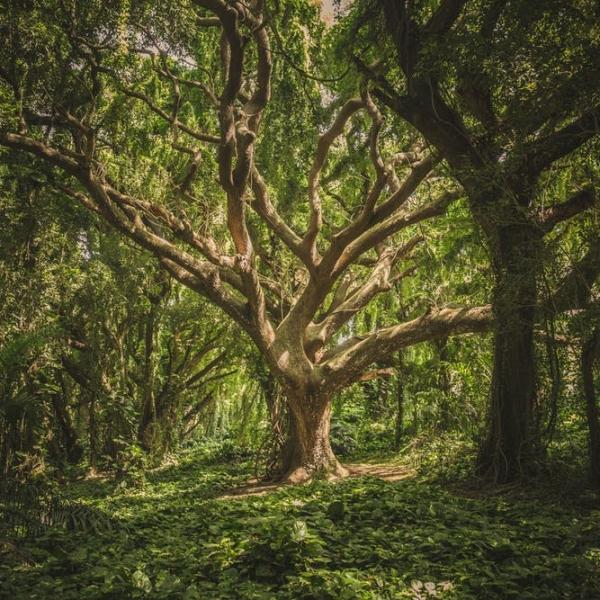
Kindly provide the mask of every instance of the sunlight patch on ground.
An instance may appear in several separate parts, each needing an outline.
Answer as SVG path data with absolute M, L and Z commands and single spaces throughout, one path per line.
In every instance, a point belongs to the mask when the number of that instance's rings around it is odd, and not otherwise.
M 368 476 L 375 477 L 388 482 L 394 482 L 415 476 L 415 471 L 405 465 L 385 463 L 374 463 L 364 462 L 347 464 L 345 466 L 350 472 L 349 477 L 357 477 Z M 279 483 L 265 483 L 253 477 L 245 484 L 229 491 L 225 494 L 219 497 L 219 499 L 226 499 L 243 498 L 253 496 L 261 496 L 276 491 L 285 487 L 289 487 L 291 484 L 283 482 Z M 331 481 L 334 483 L 340 479 Z

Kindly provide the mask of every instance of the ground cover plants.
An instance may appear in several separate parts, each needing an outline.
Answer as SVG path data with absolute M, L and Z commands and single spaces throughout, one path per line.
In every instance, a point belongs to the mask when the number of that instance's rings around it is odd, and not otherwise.
M 192 451 L 177 464 L 152 473 L 131 487 L 110 481 L 86 481 L 67 489 L 67 493 L 111 517 L 112 529 L 100 531 L 55 528 L 20 546 L 18 555 L 5 548 L 0 576 L 4 598 L 45 598 L 57 594 L 62 598 L 313 598 L 317 599 L 470 598 L 595 598 L 600 591 L 600 523 L 597 496 L 575 506 L 539 496 L 532 499 L 513 495 L 459 494 L 443 485 L 424 481 L 414 472 L 395 482 L 368 476 L 353 477 L 339 482 L 316 481 L 301 487 L 286 486 L 258 495 L 246 491 L 243 496 L 229 494 L 245 482 L 249 474 L 249 463 L 210 464 Z

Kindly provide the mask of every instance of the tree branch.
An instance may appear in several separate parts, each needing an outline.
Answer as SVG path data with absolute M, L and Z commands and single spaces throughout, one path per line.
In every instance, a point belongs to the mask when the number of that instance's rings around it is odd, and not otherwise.
M 443 214 L 449 204 L 461 195 L 457 192 L 445 192 L 436 200 L 414 211 L 406 210 L 402 212 L 394 213 L 389 217 L 367 230 L 346 247 L 336 262 L 332 272 L 335 277 L 344 270 L 361 255 L 402 229 L 439 215 Z
M 324 346 L 331 337 L 335 333 L 359 311 L 369 304 L 369 302 L 379 294 L 390 290 L 394 282 L 403 275 L 408 275 L 409 271 L 396 276 L 391 275 L 393 268 L 399 261 L 406 258 L 415 246 L 424 240 L 421 235 L 417 235 L 400 248 L 388 248 L 383 251 L 366 281 L 355 289 L 347 293 L 347 283 L 343 281 L 338 287 L 342 288 L 343 298 L 338 297 L 337 302 L 333 303 L 328 315 L 318 323 L 309 324 L 306 335 L 307 341 L 306 347 L 308 353 L 313 353 L 319 348 Z
M 580 213 L 593 206 L 595 202 L 595 191 L 591 188 L 587 188 L 578 192 L 566 201 L 562 203 L 550 207 L 537 213 L 536 220 L 540 228 L 546 233 L 550 232 L 557 224 L 570 218 Z
M 427 23 L 425 25 L 423 30 L 426 35 L 440 35 L 445 33 L 451 28 L 458 18 L 463 7 L 468 0 L 442 0 L 439 6 Z
M 288 248 L 310 268 L 315 266 L 312 261 L 308 253 L 302 246 L 302 240 L 285 222 L 281 217 L 275 207 L 271 202 L 266 184 L 256 166 L 253 165 L 251 176 L 251 183 L 255 201 L 250 205 L 272 231 L 283 241 Z
M 323 356 L 323 361 L 317 370 L 325 377 L 333 381 L 335 385 L 342 386 L 357 379 L 368 365 L 388 356 L 398 349 L 433 339 L 453 335 L 487 331 L 492 323 L 492 310 L 491 305 L 469 308 L 445 308 L 432 310 L 414 320 L 390 327 L 383 328 L 363 338 L 349 340 Z
M 600 105 L 597 105 L 574 121 L 556 132 L 532 142 L 525 147 L 525 170 L 531 169 L 537 175 L 556 161 L 571 153 L 600 132 Z
M 309 226 L 303 239 L 303 244 L 308 250 L 315 263 L 316 261 L 316 238 L 322 226 L 322 208 L 318 190 L 320 173 L 322 169 L 332 144 L 338 136 L 342 134 L 346 124 L 353 114 L 357 112 L 363 105 L 362 99 L 354 98 L 347 101 L 339 112 L 330 128 L 323 133 L 319 138 L 313 164 L 308 177 L 308 192 L 311 214 Z
M 215 144 L 217 144 L 221 141 L 220 137 L 196 131 L 178 120 L 175 114 L 170 115 L 165 111 L 153 103 L 149 96 L 138 91 L 126 88 L 121 88 L 125 95 L 141 100 L 155 113 L 175 128 L 180 130 L 197 140 Z

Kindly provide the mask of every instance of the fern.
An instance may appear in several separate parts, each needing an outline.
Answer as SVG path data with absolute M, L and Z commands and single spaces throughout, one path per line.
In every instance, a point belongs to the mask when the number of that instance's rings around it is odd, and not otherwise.
M 38 331 L 28 332 L 23 332 L 16 334 L 3 345 L 0 349 L 0 371 L 4 375 L 8 375 L 23 367 L 32 351 L 40 349 L 51 337 L 52 333 L 50 329 L 46 328 Z
M 34 537 L 38 536 L 50 527 L 58 527 L 74 531 L 92 531 L 99 533 L 112 530 L 113 524 L 111 518 L 101 511 L 87 505 L 64 498 L 57 491 L 39 484 L 21 484 L 16 481 L 5 485 L 0 492 L 0 532 L 9 537 Z

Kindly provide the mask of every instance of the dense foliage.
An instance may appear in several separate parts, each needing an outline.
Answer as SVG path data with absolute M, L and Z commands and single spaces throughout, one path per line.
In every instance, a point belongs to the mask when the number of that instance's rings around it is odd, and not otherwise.
M 416 1 L 210 0 L 161 1 L 4 0 L 0 16 L 0 597 L 83 598 L 600 598 L 600 401 L 600 36 L 598 4 L 591 0 L 420 0 Z M 230 491 L 251 477 L 258 479 L 238 497 Z
M 333 484 L 318 482 L 257 497 L 222 497 L 226 490 L 248 476 L 247 467 L 209 464 L 205 451 L 188 454 L 181 463 L 150 474 L 142 486 L 124 489 L 111 483 L 83 483 L 66 492 L 80 497 L 113 518 L 112 530 L 102 532 L 53 530 L 21 548 L 19 556 L 10 555 L 1 572 L 7 597 L 42 598 L 59 593 L 61 598 L 304 598 L 332 599 L 452 598 L 593 598 L 600 593 L 598 537 L 600 533 L 595 495 L 581 500 L 577 509 L 547 499 L 455 496 L 435 484 L 411 478 L 389 483 L 369 476 Z

